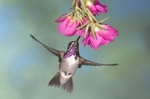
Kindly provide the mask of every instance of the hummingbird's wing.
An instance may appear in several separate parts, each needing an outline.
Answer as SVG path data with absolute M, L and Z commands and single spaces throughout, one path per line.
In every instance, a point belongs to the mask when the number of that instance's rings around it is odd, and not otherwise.
M 44 47 L 49 51 L 60 58 L 64 55 L 65 52 L 63 51 L 57 50 L 46 45 L 41 42 L 32 35 L 30 34 L 31 37 L 36 41 L 42 45 L 44 46 L 42 47 Z M 59 59 L 59 61 L 60 61 L 60 60 Z
M 79 69 L 81 66 L 81 65 L 85 65 L 96 66 L 114 66 L 119 64 L 103 64 L 94 62 L 86 59 L 82 57 L 80 57 Z

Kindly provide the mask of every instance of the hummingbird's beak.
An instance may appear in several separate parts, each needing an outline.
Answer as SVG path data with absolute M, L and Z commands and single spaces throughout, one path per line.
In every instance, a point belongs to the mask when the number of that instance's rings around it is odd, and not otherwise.
M 77 43 L 79 41 L 80 37 L 81 36 L 79 36 L 76 41 Z

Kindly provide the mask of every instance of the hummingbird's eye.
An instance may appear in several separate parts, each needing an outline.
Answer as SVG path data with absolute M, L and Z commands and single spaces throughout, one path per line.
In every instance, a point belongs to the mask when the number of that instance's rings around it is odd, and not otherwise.
M 67 74 L 64 70 L 64 74 L 67 75 Z
M 73 74 L 71 73 L 67 74 L 69 75 Z
M 73 57 L 76 59 L 74 60 L 77 60 L 77 56 Z

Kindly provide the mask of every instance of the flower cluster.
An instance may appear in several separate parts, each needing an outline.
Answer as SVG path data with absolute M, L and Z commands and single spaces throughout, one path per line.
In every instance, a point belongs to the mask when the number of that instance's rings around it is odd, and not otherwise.
M 100 21 L 95 18 L 96 15 L 100 15 L 102 13 L 107 13 L 108 10 L 106 5 L 102 4 L 97 0 L 73 0 L 72 2 L 72 6 L 74 10 L 68 13 L 69 14 L 64 14 L 58 19 L 54 22 L 60 23 L 58 26 L 58 31 L 62 34 L 66 36 L 69 36 L 78 35 L 82 37 L 83 37 L 82 43 L 84 46 L 88 44 L 89 46 L 95 48 L 93 49 L 97 50 L 99 46 L 102 46 L 114 41 L 114 38 L 118 36 L 118 31 L 109 25 L 105 24 L 102 24 L 103 22 L 109 18 L 109 17 L 106 18 Z

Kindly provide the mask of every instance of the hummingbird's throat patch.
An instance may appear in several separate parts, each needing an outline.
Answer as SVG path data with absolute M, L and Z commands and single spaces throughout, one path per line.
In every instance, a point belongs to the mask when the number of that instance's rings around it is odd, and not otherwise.
M 76 54 L 75 51 L 76 47 L 75 44 L 72 44 L 68 50 L 65 56 L 63 57 L 66 58 L 67 58 L 71 56 Z

